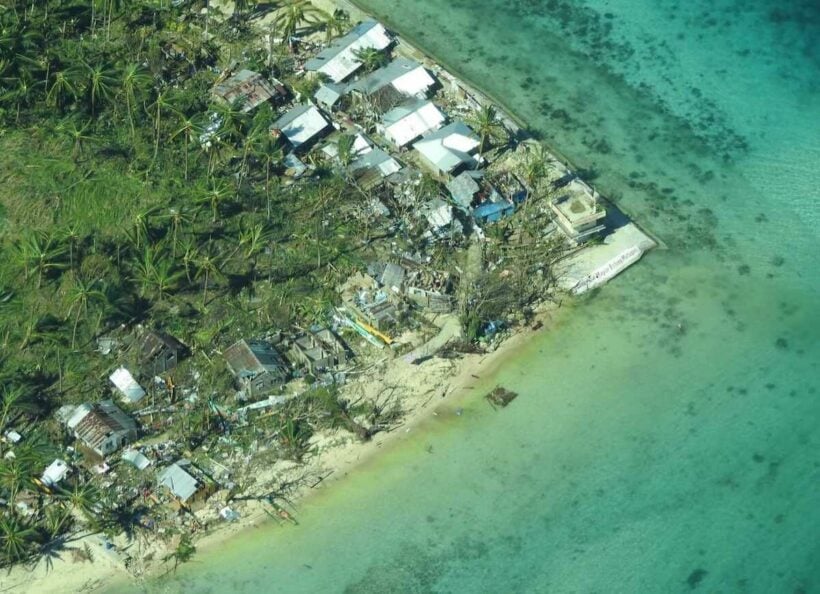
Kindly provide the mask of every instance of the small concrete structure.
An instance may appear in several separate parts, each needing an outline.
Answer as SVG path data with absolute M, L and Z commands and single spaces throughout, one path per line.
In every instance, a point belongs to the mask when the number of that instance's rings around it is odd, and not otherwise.
M 396 107 L 387 112 L 382 118 L 379 129 L 388 141 L 398 147 L 403 147 L 422 135 L 438 129 L 445 122 L 445 116 L 431 101 L 414 99 Z
M 71 473 L 71 468 L 63 459 L 55 459 L 45 470 L 40 479 L 41 482 L 48 487 L 54 487 L 59 483 L 67 476 Z
M 467 125 L 460 121 L 456 121 L 436 131 L 429 134 L 414 144 L 414 148 L 420 155 L 425 163 L 438 174 L 450 174 L 466 166 L 471 166 L 475 164 L 475 160 L 470 153 L 479 147 L 479 138 Z
M 271 127 L 271 133 L 276 134 L 281 134 L 286 137 L 293 149 L 298 149 L 304 145 L 308 145 L 316 140 L 329 130 L 331 125 L 318 108 L 310 104 L 296 106 L 292 109 L 275 121 Z
M 361 78 L 348 86 L 348 91 L 368 96 L 376 93 L 390 86 L 400 94 L 412 97 L 425 98 L 431 88 L 435 85 L 436 81 L 421 64 L 408 58 L 398 57 L 389 64 Z
M 128 369 L 124 367 L 120 367 L 111 374 L 109 378 L 121 395 L 123 400 L 130 404 L 136 404 L 142 400 L 146 394 L 145 390 L 138 384 Z
M 373 20 L 366 20 L 355 27 L 346 35 L 333 42 L 330 46 L 305 63 L 305 70 L 326 74 L 333 82 L 338 83 L 349 77 L 361 67 L 362 63 L 358 57 L 358 53 L 365 49 L 383 50 L 390 46 L 393 42 L 386 30 L 381 24 Z
M 550 207 L 558 226 L 571 242 L 576 245 L 588 240 L 603 231 L 605 227 L 601 222 L 606 216 L 606 211 L 599 203 L 594 193 L 585 182 L 576 178 L 563 188 L 560 195 L 550 202 Z
M 103 458 L 137 439 L 137 426 L 134 420 L 108 399 L 94 404 L 84 404 L 74 407 L 63 407 L 58 414 L 63 418 L 67 427 L 79 441 Z
M 241 111 L 247 113 L 263 103 L 274 98 L 283 98 L 287 96 L 287 90 L 281 82 L 274 80 L 273 85 L 260 74 L 247 69 L 243 69 L 215 85 L 212 90 L 212 96 L 217 100 L 229 104 L 233 104 L 237 101 L 241 102 L 242 107 Z
M 288 380 L 289 370 L 285 361 L 278 351 L 268 341 L 256 340 L 249 341 L 241 340 L 225 350 L 224 355 L 228 367 L 237 379 L 243 388 L 248 390 L 253 394 L 260 394 L 282 385 Z
M 308 332 L 294 341 L 291 353 L 295 360 L 306 366 L 309 372 L 315 375 L 319 373 L 328 371 L 347 361 L 347 353 L 343 343 L 332 331 L 326 328 Z

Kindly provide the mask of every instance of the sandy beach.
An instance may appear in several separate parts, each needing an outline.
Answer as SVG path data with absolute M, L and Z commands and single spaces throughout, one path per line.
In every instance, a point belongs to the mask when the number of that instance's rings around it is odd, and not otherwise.
M 377 434 L 371 441 L 362 442 L 343 430 L 321 433 L 312 440 L 318 451 L 302 465 L 278 464 L 260 473 L 257 484 L 261 486 L 273 484 L 289 475 L 318 477 L 312 485 L 302 486 L 289 497 L 297 521 L 299 502 L 342 480 L 382 451 L 395 446 L 424 428 L 424 423 L 439 414 L 455 414 L 461 401 L 484 393 L 494 372 L 537 332 L 547 332 L 558 311 L 553 304 L 545 304 L 535 318 L 543 324 L 538 330 L 524 328 L 509 335 L 494 351 L 484 354 L 466 354 L 457 360 L 433 358 L 418 364 L 410 363 L 407 356 L 400 356 L 384 361 L 344 387 L 345 394 L 370 395 L 382 389 L 384 382 L 374 378 L 390 378 L 390 384 L 403 388 L 400 400 L 404 414 L 399 425 L 391 431 Z M 171 550 L 160 542 L 138 543 L 115 539 L 119 549 L 133 558 L 127 570 L 117 550 L 106 550 L 102 535 L 92 535 L 67 544 L 65 552 L 47 563 L 43 560 L 34 568 L 16 568 L 2 578 L 0 592 L 36 592 L 40 594 L 100 591 L 118 582 L 139 581 L 165 573 L 172 568 L 173 563 L 163 563 L 162 558 Z M 269 505 L 256 501 L 230 503 L 242 516 L 233 523 L 213 523 L 208 532 L 196 535 L 195 542 L 199 551 L 221 546 L 263 522 L 271 522 Z M 87 544 L 92 553 L 93 561 L 75 560 L 72 549 L 81 550 Z M 209 508 L 221 508 L 222 502 L 215 500 L 208 503 Z

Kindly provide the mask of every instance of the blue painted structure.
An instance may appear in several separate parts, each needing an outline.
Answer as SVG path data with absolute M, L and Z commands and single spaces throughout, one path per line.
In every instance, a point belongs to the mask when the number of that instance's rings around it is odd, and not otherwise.
M 505 201 L 482 204 L 474 209 L 472 214 L 474 219 L 480 223 L 490 223 L 499 221 L 503 218 L 510 216 L 514 213 L 515 207 L 512 203 Z

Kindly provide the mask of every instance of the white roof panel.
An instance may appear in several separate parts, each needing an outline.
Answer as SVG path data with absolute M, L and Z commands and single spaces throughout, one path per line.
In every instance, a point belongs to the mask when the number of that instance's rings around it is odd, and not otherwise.
M 124 367 L 120 367 L 110 375 L 110 380 L 128 402 L 135 403 L 140 401 L 146 394 L 144 390 L 136 381 L 128 370 Z

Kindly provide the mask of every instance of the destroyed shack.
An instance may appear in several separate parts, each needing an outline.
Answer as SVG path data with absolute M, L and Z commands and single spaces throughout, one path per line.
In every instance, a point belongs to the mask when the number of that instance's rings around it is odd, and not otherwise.
M 450 313 L 454 308 L 454 300 L 451 294 L 452 288 L 452 282 L 451 275 L 447 272 L 436 271 L 425 268 L 419 268 L 409 272 L 407 276 L 405 294 L 408 300 L 417 306 L 434 313 Z
M 211 93 L 215 100 L 232 105 L 239 103 L 241 107 L 241 111 L 247 113 L 263 103 L 271 100 L 278 101 L 284 100 L 288 95 L 286 87 L 276 79 L 271 83 L 260 74 L 247 69 L 242 69 L 213 86 Z
M 184 506 L 190 506 L 204 503 L 210 495 L 214 492 L 216 485 L 203 471 L 186 459 L 181 459 L 170 466 L 161 471 L 158 476 L 158 485 L 166 487 L 177 503 Z
M 187 354 L 187 348 L 177 339 L 163 332 L 151 331 L 146 331 L 137 341 L 138 358 L 141 371 L 147 375 L 159 376 L 173 369 Z
M 346 362 L 348 358 L 347 350 L 341 340 L 328 327 L 315 330 L 312 330 L 294 340 L 292 345 L 291 356 L 293 360 L 305 366 L 311 374 L 316 375 L 320 373 L 329 371 Z
M 391 299 L 393 292 L 382 289 L 377 281 L 367 274 L 356 274 L 345 283 L 347 288 L 343 294 L 343 299 L 348 308 L 359 320 L 380 331 L 398 326 L 401 315 L 399 309 Z
M 79 442 L 101 457 L 105 457 L 137 439 L 137 426 L 134 420 L 108 399 L 94 404 L 85 403 L 75 407 L 70 405 L 61 408 L 58 415 Z
M 241 388 L 252 394 L 263 394 L 284 384 L 289 378 L 289 369 L 285 360 L 270 342 L 261 340 L 253 340 L 247 341 L 243 339 L 226 349 L 224 355 L 228 368 L 237 379 Z
M 377 148 L 366 153 L 351 163 L 348 168 L 357 184 L 365 190 L 371 190 L 377 186 L 390 175 L 396 173 L 401 169 L 401 165 L 390 155 L 381 149 Z

